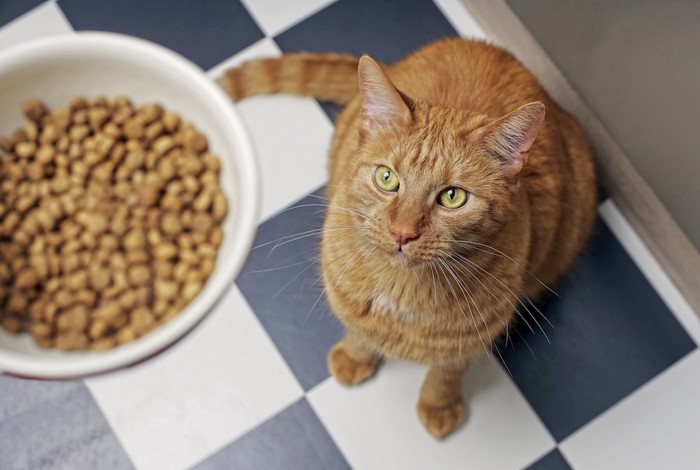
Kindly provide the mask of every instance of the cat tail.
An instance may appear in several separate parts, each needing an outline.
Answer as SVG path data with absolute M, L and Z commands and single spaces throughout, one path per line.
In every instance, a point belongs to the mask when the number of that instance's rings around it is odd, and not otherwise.
M 346 54 L 328 53 L 317 54 L 303 52 L 301 53 L 285 54 L 278 58 L 253 60 L 245 63 L 238 67 L 227 70 L 217 81 L 235 102 L 254 95 L 281 93 L 313 97 L 323 101 L 346 105 L 358 91 L 357 79 L 358 57 Z

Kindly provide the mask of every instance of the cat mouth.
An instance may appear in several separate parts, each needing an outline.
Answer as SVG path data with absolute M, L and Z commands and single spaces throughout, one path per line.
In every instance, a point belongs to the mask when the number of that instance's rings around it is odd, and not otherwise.
M 407 250 L 405 246 L 399 245 L 395 247 L 391 257 L 392 258 L 399 263 L 404 266 L 415 264 L 419 259 L 415 257 L 411 250 Z
M 420 257 L 416 255 L 415 248 L 404 243 L 387 243 L 387 241 L 383 241 L 375 240 L 375 247 L 384 253 L 389 262 L 396 263 L 401 266 L 405 266 L 414 264 L 420 261 Z

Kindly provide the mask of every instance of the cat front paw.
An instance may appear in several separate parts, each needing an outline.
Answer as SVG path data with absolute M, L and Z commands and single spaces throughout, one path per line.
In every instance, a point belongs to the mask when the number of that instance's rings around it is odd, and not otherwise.
M 437 439 L 441 439 L 452 432 L 463 422 L 465 414 L 465 405 L 461 400 L 448 406 L 440 406 L 430 405 L 423 402 L 419 402 L 418 407 L 418 414 L 421 421 L 428 432 Z
M 372 377 L 378 368 L 379 364 L 379 360 L 367 362 L 360 362 L 352 359 L 344 349 L 342 344 L 338 343 L 328 352 L 328 367 L 329 371 L 335 378 L 339 382 L 344 385 L 349 386 L 355 385 L 363 382 Z

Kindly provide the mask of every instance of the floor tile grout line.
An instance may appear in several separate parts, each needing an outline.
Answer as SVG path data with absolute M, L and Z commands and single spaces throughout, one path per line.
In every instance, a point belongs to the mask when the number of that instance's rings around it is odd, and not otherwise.
M 305 390 L 301 383 L 284 356 L 258 316 L 257 314 L 243 294 L 240 290 L 236 281 L 228 288 L 234 288 L 238 290 L 243 300 L 252 314 L 254 320 L 257 325 L 264 334 L 267 339 L 272 346 L 286 368 L 288 373 L 294 380 L 294 382 L 298 388 L 297 392 L 299 397 L 305 396 Z
M 9 21 L 0 25 L 0 31 L 16 23 L 17 22 L 22 20 L 28 16 L 35 13 L 38 10 L 47 6 L 52 3 L 57 4 L 57 0 L 46 0 L 25 11 Z
M 537 463 L 543 459 L 545 457 L 554 451 L 559 449 L 559 447 L 558 442 L 555 442 L 555 444 L 552 448 L 548 449 L 526 464 L 525 466 L 521 467 L 520 466 L 521 470 L 527 470 L 533 465 Z
M 236 52 L 230 56 L 206 70 L 203 72 L 212 80 L 216 80 L 221 73 L 225 71 L 228 63 L 234 61 L 234 59 L 242 53 L 255 46 L 263 42 L 270 42 L 279 50 L 278 46 L 270 36 L 264 36 L 253 43 L 247 46 L 243 49 Z M 282 53 L 280 49 L 280 54 Z
M 469 37 L 481 37 L 486 38 L 486 35 L 484 31 L 465 6 L 458 0 L 432 0 L 435 5 L 456 31 L 458 35 L 462 36 L 464 30 L 468 30 L 475 26 L 477 27 L 477 31 Z M 472 20 L 473 24 L 463 23 L 460 19 L 453 16 L 451 10 L 461 9 L 466 16 Z
M 562 458 L 569 467 L 573 469 L 574 468 L 569 459 L 568 459 L 560 445 L 560 443 L 557 444 L 557 449 Z
M 329 427 L 326 423 L 322 413 L 319 412 L 309 395 L 313 390 L 318 388 L 329 381 L 334 379 L 331 375 L 324 380 L 320 382 L 305 393 L 305 398 L 310 407 L 325 430 L 333 443 L 336 447 L 341 455 L 351 469 L 352 468 L 351 461 L 345 450 L 341 446 Z
M 696 345 L 700 344 L 700 319 L 698 319 L 698 312 L 694 312 L 683 296 L 673 283 L 635 231 L 611 199 L 607 199 L 599 205 L 598 211 L 599 215 L 609 228 L 637 268 L 686 331 L 692 338 Z
M 283 33 L 322 11 L 340 0 L 333 0 L 328 3 L 313 9 L 291 22 L 284 25 L 285 26 L 277 31 L 267 31 L 267 28 L 262 26 L 263 22 L 259 18 L 254 12 L 253 9 L 249 8 L 248 3 L 252 0 L 240 0 L 241 3 L 255 21 L 259 28 L 265 35 L 267 37 L 273 38 Z
M 301 396 L 276 412 L 272 415 L 261 421 L 245 433 L 233 439 L 222 446 L 217 450 L 205 456 L 199 461 L 192 465 L 190 468 L 194 468 L 215 456 L 220 452 L 244 438 L 256 430 L 260 429 L 272 420 L 278 417 L 293 407 L 302 402 L 305 402 L 311 410 L 321 426 L 321 429 L 327 434 L 335 448 L 344 460 L 345 462 L 349 464 L 347 457 L 342 452 L 336 441 L 333 438 L 329 430 L 324 424 L 320 416 L 313 407 L 309 401 L 306 391 Z
M 200 465 L 235 443 L 244 438 L 252 432 L 269 422 L 271 420 L 283 413 L 303 399 L 305 399 L 305 395 L 302 396 L 288 404 L 271 415 L 261 421 L 244 433 L 239 435 L 222 445 L 217 449 L 204 456 L 198 461 L 192 464 L 189 468 L 193 469 Z
M 263 35 L 263 40 L 265 37 L 269 37 L 268 32 L 266 31 L 257 15 L 255 15 L 253 10 L 247 4 L 249 0 L 239 0 L 239 2 L 251 18 L 253 22 Z
M 124 442 L 119 433 L 115 431 L 114 423 L 110 419 L 109 414 L 105 412 L 101 403 L 96 394 L 92 390 L 91 386 L 87 380 L 81 379 L 82 384 L 87 390 L 98 410 L 102 415 L 110 430 L 118 444 L 120 445 L 129 461 L 132 464 L 133 468 L 136 468 L 135 460 L 130 453 L 126 442 Z
M 535 408 L 514 378 L 509 372 L 506 372 L 507 369 L 501 360 L 497 360 L 497 365 L 500 367 L 504 374 L 505 379 L 509 381 L 513 387 L 517 392 L 522 400 L 530 410 L 532 414 L 555 446 L 547 451 L 548 452 L 539 457 L 541 458 L 558 446 L 559 442 L 554 435 Z
M 46 3 L 53 3 L 55 6 L 58 12 L 67 25 L 69 25 L 73 32 L 73 34 L 77 33 L 77 31 L 63 10 L 58 0 L 48 0 L 50 1 Z
M 589 421 L 584 424 L 560 441 L 557 445 L 563 457 L 568 461 L 565 450 L 567 443 L 576 439 L 578 435 L 604 418 L 615 411 L 618 407 L 622 406 L 637 395 L 641 393 L 646 389 L 661 381 L 676 368 L 696 355 L 700 355 L 700 351 L 697 347 L 677 360 L 655 376 L 643 383 L 633 390 L 623 398 Z

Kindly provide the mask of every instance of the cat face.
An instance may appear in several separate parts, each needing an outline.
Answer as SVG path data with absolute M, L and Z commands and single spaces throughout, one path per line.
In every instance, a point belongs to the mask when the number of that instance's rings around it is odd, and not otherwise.
M 448 257 L 483 243 L 503 224 L 518 186 L 518 176 L 527 159 L 527 152 L 534 140 L 544 115 L 541 103 L 526 105 L 499 119 L 490 119 L 483 115 L 467 111 L 435 107 L 414 101 L 398 92 L 378 65 L 364 57 L 359 67 L 361 106 L 359 151 L 340 198 L 365 230 L 369 245 L 376 255 L 397 263 L 408 264 Z
M 477 144 L 472 143 L 465 137 L 487 119 L 483 116 L 447 109 L 440 110 L 417 104 L 412 111 L 413 123 L 409 126 L 378 134 L 365 140 L 360 150 L 348 189 L 344 197 L 354 211 L 368 217 L 358 221 L 365 227 L 369 242 L 381 255 L 400 263 L 427 261 L 449 256 L 492 232 L 498 225 L 497 214 L 502 212 L 511 194 L 508 181 L 504 178 L 499 162 Z

